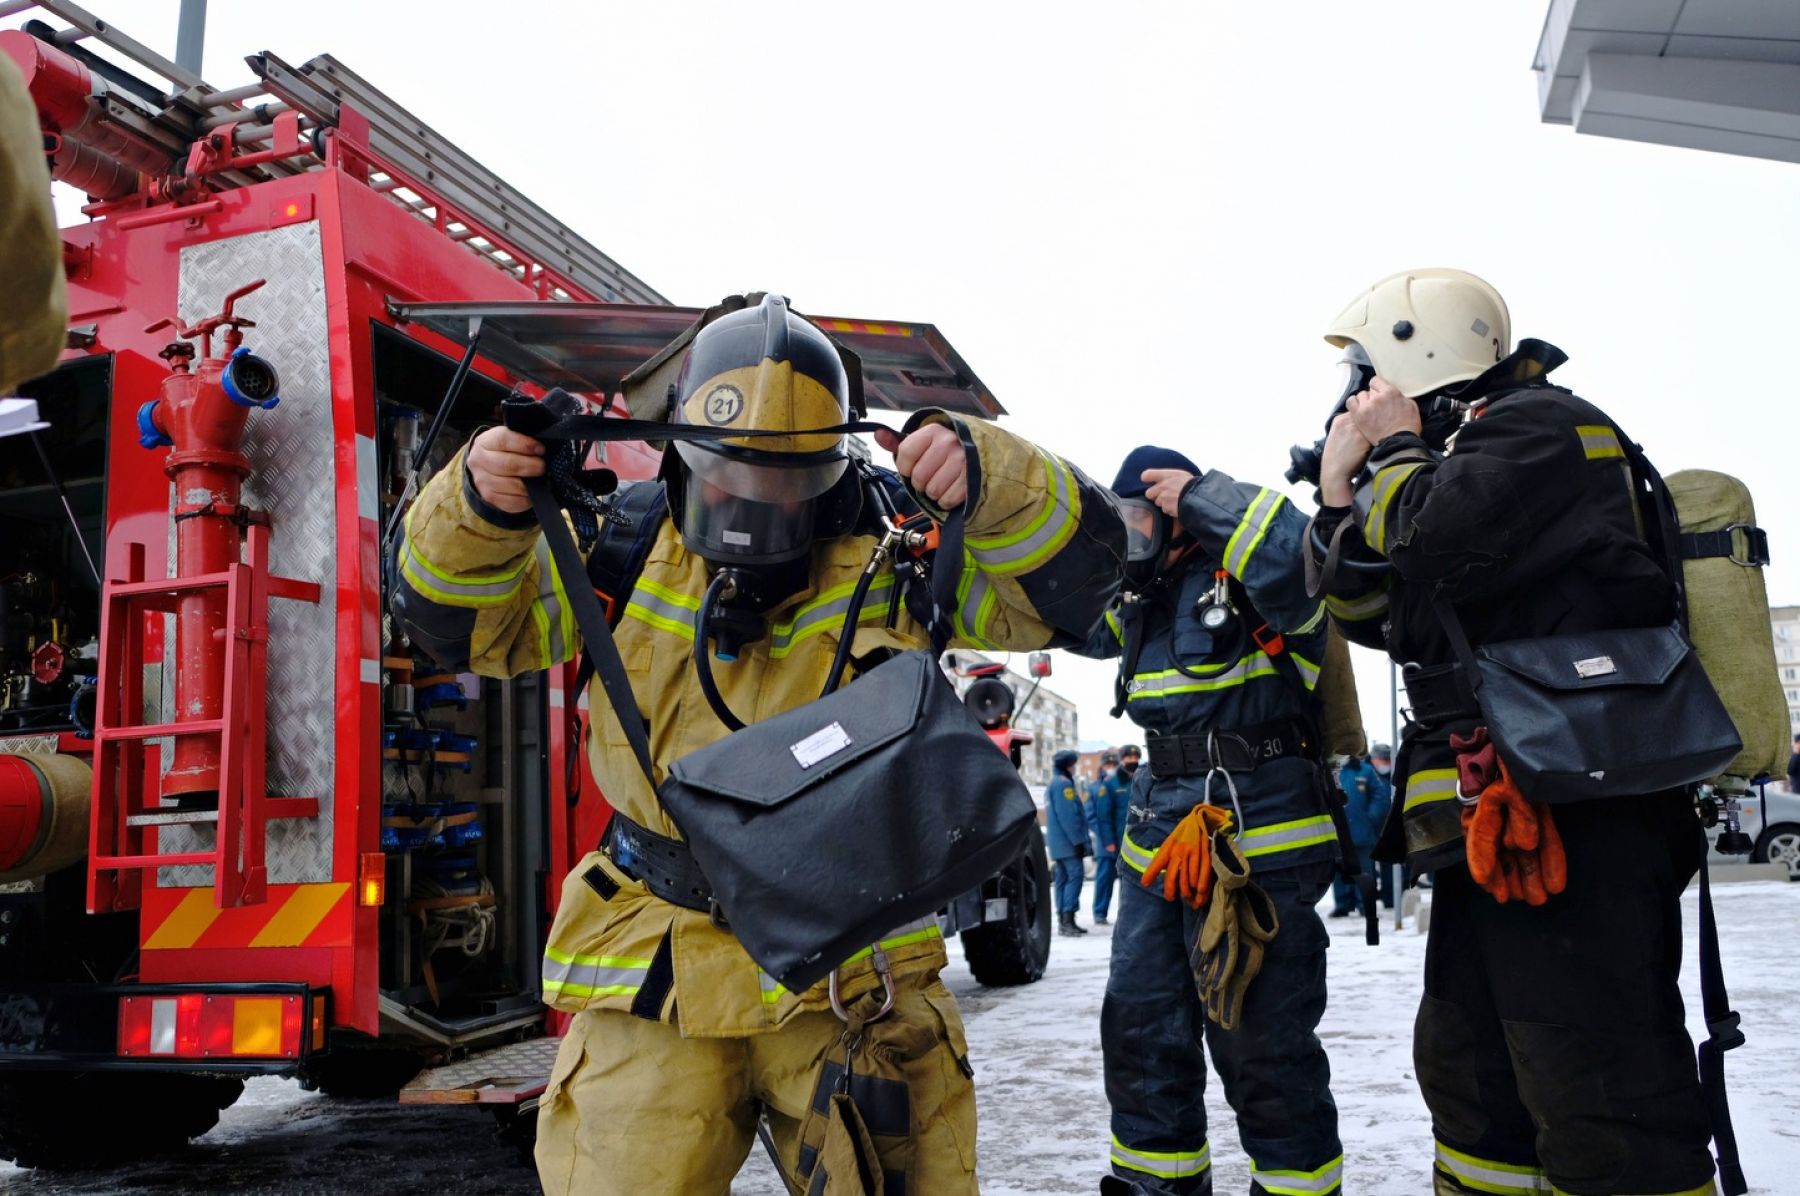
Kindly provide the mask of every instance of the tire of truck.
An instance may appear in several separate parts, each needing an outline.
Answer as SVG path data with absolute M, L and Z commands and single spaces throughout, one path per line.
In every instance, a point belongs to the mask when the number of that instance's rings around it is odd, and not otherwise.
M 1024 850 L 998 874 L 999 895 L 1009 900 L 1006 919 L 963 930 L 961 937 L 965 959 L 977 982 L 990 987 L 1016 986 L 1035 982 L 1043 976 L 1049 957 L 1052 932 L 1052 892 L 1045 840 L 1041 828 L 1033 826 Z
M 20 1072 L 0 1078 L 0 1156 L 21 1166 L 55 1172 L 100 1169 L 175 1150 L 217 1125 L 221 1111 L 236 1101 L 243 1091 L 243 1082 L 236 1078 L 182 1073 L 109 1071 L 84 1073 Z
M 370 1040 L 334 1036 L 329 1051 L 309 1060 L 300 1074 L 302 1086 L 338 1099 L 390 1099 L 423 1069 L 426 1061 L 422 1054 L 402 1047 L 383 1045 Z

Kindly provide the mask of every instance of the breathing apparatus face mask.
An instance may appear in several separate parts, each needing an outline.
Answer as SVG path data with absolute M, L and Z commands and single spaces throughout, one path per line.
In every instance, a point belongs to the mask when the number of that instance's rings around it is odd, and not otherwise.
M 1129 588 L 1141 592 L 1155 579 L 1169 546 L 1169 519 L 1154 503 L 1142 498 L 1121 498 L 1120 507 L 1128 538 L 1125 579 Z
M 843 476 L 848 460 L 782 460 L 766 454 L 758 461 L 748 453 L 732 454 L 729 447 L 678 442 L 674 445 L 684 475 L 680 529 L 689 548 L 714 565 L 768 565 L 791 561 L 806 555 L 814 542 L 817 501 Z

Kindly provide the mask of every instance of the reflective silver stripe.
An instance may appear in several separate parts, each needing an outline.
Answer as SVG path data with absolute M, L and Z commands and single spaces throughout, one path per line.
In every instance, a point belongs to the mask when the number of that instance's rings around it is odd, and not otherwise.
M 1327 609 L 1334 617 L 1344 621 L 1360 621 L 1370 619 L 1385 613 L 1389 607 L 1389 597 L 1385 588 L 1370 594 L 1352 599 L 1344 599 L 1329 595 L 1324 601 Z
M 1486 1160 L 1449 1148 L 1439 1141 L 1436 1146 L 1436 1163 L 1440 1169 L 1477 1191 L 1502 1196 L 1533 1196 L 1554 1191 L 1541 1169 Z
M 1115 1134 L 1112 1139 L 1111 1160 L 1116 1165 L 1164 1178 L 1183 1178 L 1199 1175 L 1210 1168 L 1210 1144 L 1205 1142 L 1197 1152 L 1156 1152 L 1135 1150 L 1124 1145 Z
M 1293 630 L 1294 635 L 1305 635 L 1317 628 L 1327 613 L 1325 603 L 1321 602 L 1317 605 L 1313 614 L 1305 623 Z
M 759 969 L 758 974 L 761 999 L 765 1005 L 777 1003 L 782 995 L 787 995 L 789 991 L 778 981 L 767 973 Z
M 1454 768 L 1420 770 L 1413 773 L 1407 778 L 1404 789 L 1403 811 L 1409 811 L 1420 805 L 1452 799 L 1458 797 L 1458 775 Z
M 542 969 L 542 987 L 546 994 L 578 997 L 634 995 L 642 985 L 651 961 L 627 957 L 564 955 L 552 948 L 545 951 Z
M 790 623 L 776 625 L 771 632 L 770 659 L 780 659 L 788 654 L 795 643 L 832 625 L 841 626 L 847 616 L 852 595 L 848 593 L 824 603 L 801 609 Z M 895 581 L 893 573 L 884 573 L 873 579 L 858 622 L 885 618 L 889 596 Z M 876 601 L 877 594 L 881 596 L 881 602 Z
M 1623 458 L 1625 454 L 1617 433 L 1610 426 L 1581 426 L 1576 428 L 1586 457 L 1591 460 Z
M 1264 486 L 1248 509 L 1227 543 L 1221 562 L 1222 566 L 1235 577 L 1242 578 L 1251 558 L 1264 539 L 1277 511 L 1285 498 L 1279 493 Z
M 1074 482 L 1068 468 L 1058 457 L 1040 451 L 1045 463 L 1047 495 L 1044 507 L 1027 528 L 1017 534 L 966 539 L 969 555 L 984 570 L 995 573 L 1017 572 L 1036 566 L 1072 528 L 1074 523 Z
M 450 605 L 473 606 L 499 605 L 505 602 L 522 585 L 523 563 L 505 574 L 459 576 L 434 567 L 416 548 L 409 539 L 403 539 L 399 557 L 401 574 L 418 592 L 431 600 Z
M 1304 683 L 1308 691 L 1316 688 L 1321 669 L 1320 665 L 1310 661 L 1294 652 L 1289 652 L 1288 656 L 1295 664 L 1302 677 Z
M 1134 870 L 1140 873 L 1146 870 L 1153 858 L 1154 853 L 1139 846 L 1133 842 L 1128 831 L 1124 838 L 1121 847 L 1121 854 L 1126 864 Z
M 560 663 L 569 659 L 565 623 L 568 616 L 560 596 L 560 579 L 550 555 L 546 539 L 540 537 L 533 551 L 539 567 L 539 585 L 536 614 L 546 634 L 546 665 Z
M 1249 858 L 1336 841 L 1335 829 L 1329 815 L 1318 815 L 1246 830 L 1239 840 L 1241 854 Z
M 984 573 L 977 569 L 965 571 L 968 588 L 959 605 L 956 617 L 956 627 L 961 637 L 977 647 L 990 648 L 994 646 L 981 634 L 985 631 L 984 607 L 990 608 L 994 599 L 994 592 L 988 579 Z
M 633 591 L 625 611 L 625 615 L 692 640 L 696 611 L 681 606 L 650 590 L 640 583 Z
M 1343 1159 L 1341 1155 L 1327 1164 L 1308 1173 L 1295 1170 L 1264 1170 L 1252 1163 L 1251 1174 L 1256 1183 L 1271 1196 L 1321 1196 L 1334 1190 L 1341 1184 Z
M 1391 499 L 1424 463 L 1416 461 L 1407 461 L 1384 466 L 1376 475 L 1372 485 L 1374 498 L 1363 527 L 1365 542 L 1376 552 L 1385 552 L 1387 543 L 1387 508 Z

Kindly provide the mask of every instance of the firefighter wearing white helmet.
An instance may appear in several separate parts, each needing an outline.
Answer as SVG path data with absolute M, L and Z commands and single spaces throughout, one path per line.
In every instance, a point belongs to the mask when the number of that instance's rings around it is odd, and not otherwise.
M 1512 347 L 1508 308 L 1487 282 L 1461 271 L 1426 268 L 1387 277 L 1353 300 L 1324 336 L 1344 353 L 1349 398 L 1323 446 L 1319 510 L 1306 537 L 1316 583 L 1344 634 L 1405 664 L 1413 714 L 1394 767 L 1395 801 L 1376 856 L 1434 876 L 1433 913 L 1415 1041 L 1417 1075 L 1434 1123 L 1436 1193 L 1714 1194 L 1711 1130 L 1677 984 L 1682 920 L 1677 898 L 1698 864 L 1699 833 L 1684 791 L 1546 805 L 1503 766 L 1433 602 L 1446 601 L 1474 644 L 1668 623 L 1676 616 L 1675 586 L 1642 537 L 1623 431 L 1602 411 L 1546 378 L 1567 357 L 1548 343 L 1527 339 Z
M 764 720 L 818 698 L 842 636 L 853 637 L 853 671 L 928 642 L 916 587 L 897 608 L 881 587 L 847 628 L 847 600 L 883 529 L 864 484 L 880 484 L 903 511 L 962 509 L 968 540 L 954 644 L 1024 650 L 1083 640 L 1110 600 L 1124 557 L 1125 531 L 1110 497 L 1065 461 L 990 424 L 925 409 L 896 434 L 877 435 L 898 469 L 866 480 L 850 465 L 843 433 L 853 378 L 829 336 L 776 296 L 735 298 L 708 312 L 690 341 L 673 396 L 676 422 L 793 434 L 669 448 L 660 479 L 626 484 L 599 538 L 587 560 L 590 579 L 614 602 L 615 639 L 647 726 L 656 770 L 727 735 L 691 660 L 696 637 L 727 655 L 701 604 L 712 577 L 727 565 L 746 578 L 731 665 L 715 670 L 717 695 L 746 721 Z M 708 882 L 637 763 L 596 679 L 587 760 L 616 813 L 603 842 L 567 876 L 542 965 L 545 1001 L 574 1015 L 540 1106 L 536 1159 L 545 1191 L 589 1196 L 725 1196 L 762 1123 L 794 1191 L 974 1194 L 975 1104 L 961 1018 L 939 975 L 947 956 L 934 918 L 896 928 L 837 968 L 842 1006 L 860 1018 L 894 994 L 892 1012 L 861 1025 L 849 1080 L 841 1067 L 851 1043 L 826 981 L 794 993 L 760 970 L 728 928 L 708 914 Z M 395 621 L 446 667 L 504 676 L 557 666 L 580 647 L 521 481 L 544 473 L 542 445 L 512 429 L 485 431 L 427 485 L 409 514 L 399 555 Z M 842 857 L 819 866 L 854 866 L 882 843 L 844 843 Z

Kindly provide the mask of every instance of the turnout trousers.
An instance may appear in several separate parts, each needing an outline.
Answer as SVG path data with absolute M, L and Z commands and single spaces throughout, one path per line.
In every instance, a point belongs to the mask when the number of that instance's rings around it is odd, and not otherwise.
M 1678 896 L 1698 867 L 1697 836 L 1685 798 L 1658 796 L 1556 805 L 1554 813 L 1568 859 L 1567 889 L 1540 907 L 1496 903 L 1459 865 L 1436 871 L 1423 996 L 1415 1031 L 1415 1064 L 1436 1137 L 1435 1191 L 1441 1196 L 1566 1194 L 1570 1196 L 1700 1196 L 1714 1192 L 1709 1126 L 1678 985 L 1682 929 Z
M 575 1014 L 541 1102 L 535 1155 L 540 1181 L 550 1196 L 725 1196 L 755 1141 L 759 1114 L 766 1115 L 784 1175 L 793 1177 L 823 1128 L 808 1121 L 828 1056 L 841 1061 L 844 1023 L 830 1010 L 802 1010 L 775 1031 L 743 1037 L 684 1038 L 677 1026 L 606 1009 Z M 863 1074 L 855 1057 L 851 1092 L 876 1146 L 884 1174 L 874 1176 L 872 1191 L 883 1196 L 975 1196 L 976 1109 L 960 1016 L 948 991 L 933 973 L 896 977 L 897 1003 L 892 1015 L 866 1026 L 864 1052 L 879 1052 L 881 1067 Z M 816 1189 L 825 1193 L 864 1193 L 851 1168 Z M 833 1139 L 827 1132 L 814 1179 L 833 1162 Z
M 1227 1032 L 1204 1017 L 1188 958 L 1206 913 L 1163 898 L 1159 885 L 1145 890 L 1132 868 L 1124 869 L 1101 1025 L 1106 1089 L 1111 1111 L 1112 1172 L 1144 1191 L 1179 1196 L 1203 1196 L 1212 1192 L 1207 1120 L 1203 1097 L 1208 1052 L 1236 1117 L 1240 1142 L 1252 1161 L 1253 1194 L 1272 1196 L 1331 1196 L 1341 1191 L 1342 1154 L 1326 1053 L 1315 1031 L 1325 1007 L 1327 934 L 1315 908 L 1330 882 L 1333 864 L 1318 861 L 1251 874 L 1276 907 L 1281 927 L 1248 991 L 1238 1029 Z

